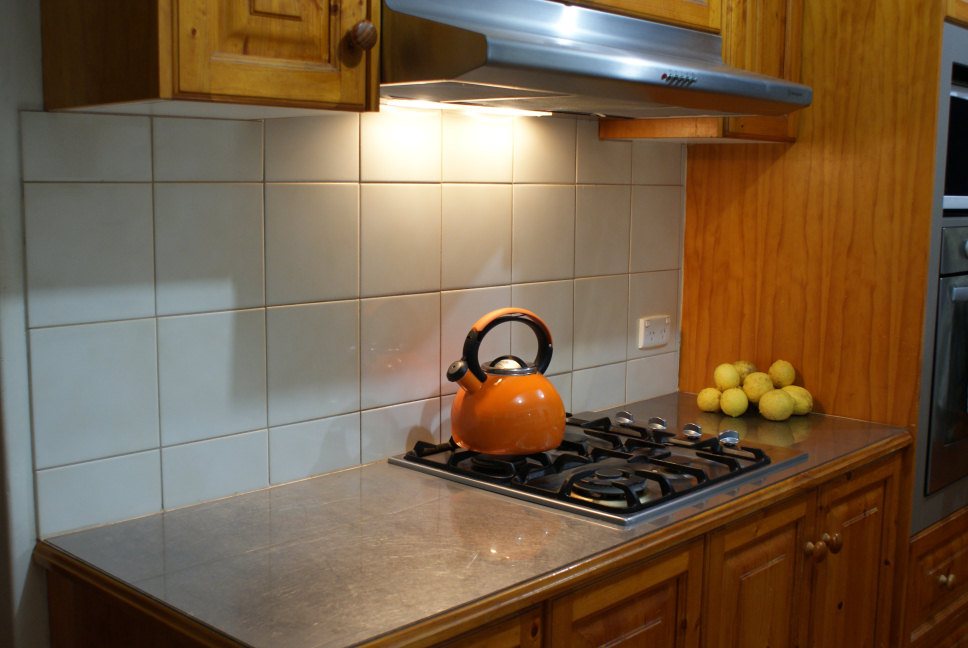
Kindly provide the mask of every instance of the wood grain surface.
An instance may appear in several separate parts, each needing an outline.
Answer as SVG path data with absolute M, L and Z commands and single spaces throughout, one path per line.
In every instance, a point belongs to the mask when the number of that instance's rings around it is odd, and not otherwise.
M 830 0 L 804 3 L 802 78 L 814 91 L 813 105 L 800 113 L 800 139 L 793 145 L 693 145 L 688 150 L 680 389 L 694 392 L 712 383 L 712 370 L 719 362 L 748 359 L 765 369 L 775 358 L 787 359 L 798 369 L 798 382 L 814 392 L 816 411 L 913 427 L 917 418 L 922 323 L 930 225 L 936 113 L 943 7 L 935 0 L 915 0 L 898 3 L 869 0 Z

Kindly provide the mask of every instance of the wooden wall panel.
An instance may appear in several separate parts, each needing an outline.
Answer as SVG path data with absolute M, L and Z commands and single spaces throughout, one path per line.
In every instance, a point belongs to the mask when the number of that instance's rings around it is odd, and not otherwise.
M 691 145 L 688 150 L 680 389 L 693 392 L 711 384 L 711 370 L 719 362 L 748 358 L 764 368 L 777 358 L 789 359 L 801 373 L 797 380 L 814 393 L 817 411 L 906 426 L 916 424 L 923 309 L 930 226 L 937 94 L 943 10 L 940 1 L 823 0 L 804 3 L 802 80 L 814 89 L 813 105 L 801 112 L 801 136 L 793 145 Z

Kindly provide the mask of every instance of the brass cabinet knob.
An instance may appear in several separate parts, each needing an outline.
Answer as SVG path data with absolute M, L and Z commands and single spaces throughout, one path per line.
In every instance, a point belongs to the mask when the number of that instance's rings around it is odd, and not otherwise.
M 843 536 L 839 533 L 835 533 L 832 535 L 825 533 L 821 536 L 821 540 L 828 546 L 830 553 L 835 554 L 839 553 L 843 546 Z
M 805 543 L 804 551 L 807 556 L 813 558 L 815 562 L 821 562 L 825 559 L 828 552 L 828 548 L 826 540 L 822 539 L 816 543 L 810 542 Z
M 938 582 L 940 586 L 945 587 L 949 589 L 953 588 L 955 583 L 955 578 L 954 574 L 949 574 L 945 575 L 943 574 L 938 578 Z
M 366 51 L 374 47 L 377 42 L 378 38 L 377 30 L 374 24 L 368 20 L 363 20 L 356 23 L 349 31 L 349 38 L 353 45 L 361 50 Z

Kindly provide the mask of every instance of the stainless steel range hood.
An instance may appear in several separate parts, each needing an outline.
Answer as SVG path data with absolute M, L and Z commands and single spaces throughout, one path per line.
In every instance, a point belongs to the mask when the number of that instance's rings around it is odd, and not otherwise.
M 629 118 L 784 114 L 811 104 L 812 90 L 806 86 L 725 66 L 722 59 L 720 36 L 545 0 L 383 0 L 381 96 L 388 97 Z

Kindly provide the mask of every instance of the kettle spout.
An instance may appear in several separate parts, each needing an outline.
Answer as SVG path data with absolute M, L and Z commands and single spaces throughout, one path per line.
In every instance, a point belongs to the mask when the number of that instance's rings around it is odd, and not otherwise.
M 459 360 L 452 363 L 448 369 L 446 375 L 448 380 L 452 382 L 456 382 L 461 388 L 470 393 L 474 393 L 481 389 L 483 383 L 470 371 L 467 363 L 463 360 Z

